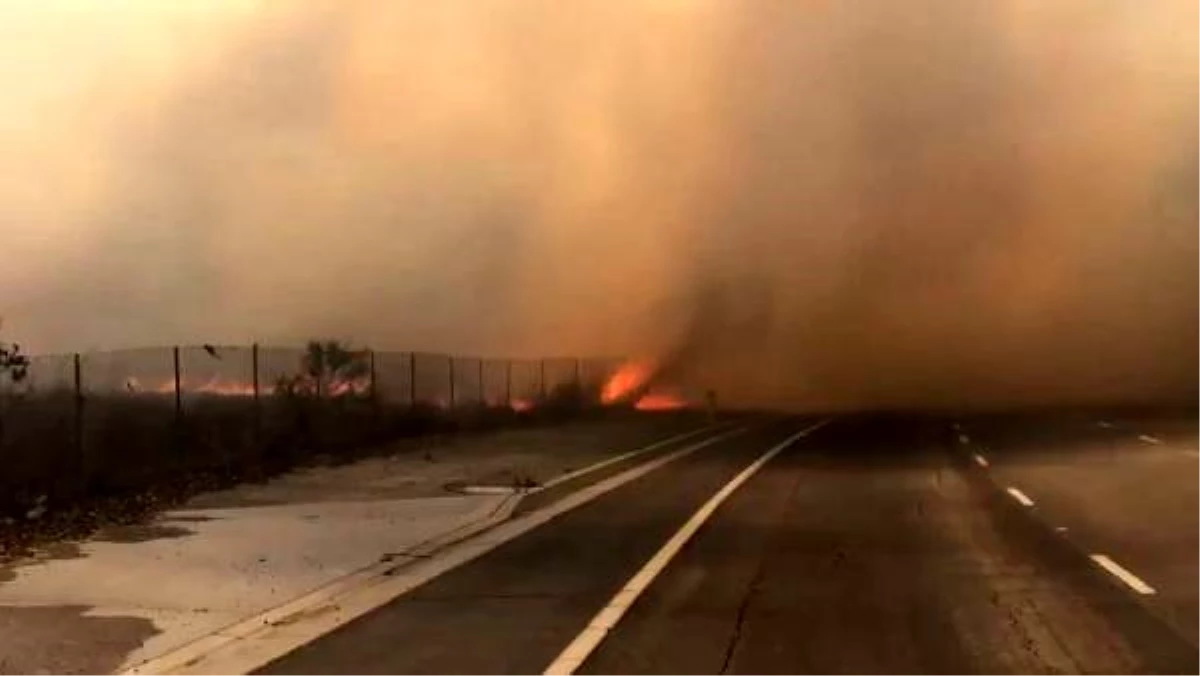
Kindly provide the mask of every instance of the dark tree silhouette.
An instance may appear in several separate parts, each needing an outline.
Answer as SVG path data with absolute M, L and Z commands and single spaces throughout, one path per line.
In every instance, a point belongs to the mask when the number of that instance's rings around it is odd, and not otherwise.
M 337 398 L 362 393 L 357 386 L 370 376 L 368 351 L 364 350 L 353 350 L 339 341 L 309 341 L 301 358 L 300 370 L 296 375 L 280 377 L 276 391 L 287 396 L 317 396 Z
M 13 385 L 24 380 L 28 376 L 29 358 L 21 352 L 19 345 L 15 343 L 11 344 L 0 342 L 0 387 L 7 385 Z M 3 442 L 5 431 L 5 407 L 0 404 L 0 443 Z
M 29 360 L 27 356 L 21 353 L 19 345 L 15 343 L 9 344 L 0 342 L 0 378 L 6 379 L 11 383 L 17 383 L 23 381 L 26 377 L 28 372 Z

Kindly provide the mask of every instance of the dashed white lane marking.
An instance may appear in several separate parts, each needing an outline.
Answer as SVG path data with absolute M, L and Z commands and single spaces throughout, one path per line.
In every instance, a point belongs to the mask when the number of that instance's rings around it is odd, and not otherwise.
M 976 463 L 981 467 L 985 468 L 989 467 L 989 463 L 986 458 L 979 454 L 974 454 L 973 458 Z
M 1090 557 L 1094 562 L 1119 579 L 1139 594 L 1146 595 L 1156 594 L 1156 590 L 1132 573 L 1105 555 L 1101 554 L 1092 554 Z
M 1149 435 L 1143 434 L 1139 435 L 1138 439 L 1148 444 L 1157 445 L 1163 442 L 1159 439 Z
M 958 440 L 960 443 L 965 445 L 970 443 L 970 438 L 965 434 L 958 434 Z
M 1112 423 L 1108 421 L 1102 420 L 1097 422 L 1097 426 L 1101 428 L 1107 429 L 1111 429 L 1114 427 Z
M 1057 526 L 1056 528 L 1055 526 L 1055 531 L 1060 533 L 1067 532 L 1068 528 L 1065 526 Z
M 961 431 L 961 427 L 959 423 L 955 422 L 950 425 L 955 432 Z
M 496 520 L 482 523 L 432 556 L 407 565 L 377 564 L 281 606 L 250 617 L 127 669 L 124 674 L 247 674 L 369 612 L 445 573 L 469 562 L 564 513 L 570 511 L 670 463 L 749 430 L 751 426 L 743 426 L 711 436 L 643 463 L 575 492 L 548 506 L 507 521 Z
M 1033 500 L 1031 499 L 1021 491 L 1015 487 L 1010 487 L 1006 490 L 1013 498 L 1026 507 L 1033 506 L 1034 504 Z
M 624 586 L 545 670 L 544 674 L 565 675 L 574 673 L 616 625 L 636 600 L 647 588 L 725 500 L 769 461 L 797 440 L 827 423 L 827 419 L 797 432 L 766 452 L 732 479 L 707 501 L 651 558 Z

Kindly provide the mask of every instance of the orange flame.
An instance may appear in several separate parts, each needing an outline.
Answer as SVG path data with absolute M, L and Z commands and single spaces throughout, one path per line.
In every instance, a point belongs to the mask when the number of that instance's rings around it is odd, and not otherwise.
M 612 374 L 604 385 L 601 392 L 601 403 L 610 404 L 618 402 L 646 384 L 652 376 L 656 365 L 648 361 L 631 361 L 623 364 Z
M 601 403 L 612 404 L 620 402 L 648 384 L 658 365 L 648 360 L 634 360 L 622 364 L 606 381 L 601 392 Z M 673 391 L 652 389 L 640 396 L 634 404 L 635 409 L 643 411 L 664 411 L 681 409 L 688 405 L 686 399 Z
M 681 397 L 673 393 L 663 392 L 649 392 L 637 401 L 634 408 L 640 411 L 665 411 L 681 409 L 687 407 L 687 402 Z

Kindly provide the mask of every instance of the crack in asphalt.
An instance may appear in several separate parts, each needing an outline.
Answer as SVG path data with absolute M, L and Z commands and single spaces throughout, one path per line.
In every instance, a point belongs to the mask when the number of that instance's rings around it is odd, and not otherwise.
M 752 599 L 757 593 L 763 577 L 763 571 L 766 554 L 760 562 L 743 598 L 739 606 L 733 631 L 725 652 L 721 668 L 718 673 L 727 674 L 731 665 L 733 657 L 741 640 L 742 633 L 745 617 Z
M 719 674 L 728 674 L 733 660 L 741 640 L 746 616 L 754 597 L 758 594 L 765 576 L 766 563 L 772 551 L 777 548 L 787 516 L 791 510 L 800 486 L 800 479 L 798 475 L 794 479 L 772 534 L 767 545 L 763 547 L 763 553 L 756 567 L 755 572 L 739 605 L 734 626 L 723 659 Z

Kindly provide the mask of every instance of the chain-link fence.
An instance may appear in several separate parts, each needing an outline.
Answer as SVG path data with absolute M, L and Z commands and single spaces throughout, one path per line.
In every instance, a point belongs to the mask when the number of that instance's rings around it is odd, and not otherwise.
M 616 366 L 616 361 L 571 359 L 511 360 L 406 352 L 341 350 L 314 354 L 312 348 L 206 345 L 31 357 L 27 377 L 0 389 L 0 490 L 12 493 L 64 493 L 96 489 L 127 489 L 192 470 L 240 471 L 293 461 L 296 454 L 336 451 L 438 426 L 595 405 L 600 386 Z

